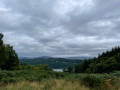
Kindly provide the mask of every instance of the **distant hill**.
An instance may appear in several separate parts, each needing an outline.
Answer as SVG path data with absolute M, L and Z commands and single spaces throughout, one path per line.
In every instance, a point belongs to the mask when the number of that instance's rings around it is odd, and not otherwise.
M 19 57 L 20 61 L 22 59 L 31 59 L 33 58 L 25 57 Z
M 30 59 L 43 58 L 62 58 L 64 57 L 58 57 L 45 56 L 41 56 L 39 57 L 19 57 L 19 59 Z M 65 59 L 75 59 L 73 60 L 77 59 L 82 60 L 87 59 L 91 59 L 93 57 L 65 57 L 63 58 Z
M 25 58 L 27 57 L 21 58 L 20 57 L 20 62 L 23 63 L 29 64 L 32 65 L 43 64 L 47 64 L 51 67 L 56 69 L 61 68 L 68 68 L 70 66 L 74 66 L 76 64 L 83 62 L 83 60 L 76 59 L 72 59 L 60 58 L 56 58 L 50 57 L 52 58 L 48 57 L 45 57 L 44 55 L 44 57 L 30 58 Z
M 79 60 L 91 59 L 93 57 L 68 57 L 65 59 L 81 59 Z

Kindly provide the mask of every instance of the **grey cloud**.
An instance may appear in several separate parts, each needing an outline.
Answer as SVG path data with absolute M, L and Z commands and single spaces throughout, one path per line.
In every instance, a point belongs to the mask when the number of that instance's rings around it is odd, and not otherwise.
M 115 46 L 118 46 L 120 42 L 119 37 L 120 39 L 120 25 L 120 7 L 119 5 L 120 1 L 116 0 L 111 0 L 107 1 L 103 0 L 66 0 L 32 0 L 1 0 L 0 3 L 0 33 L 1 31 L 5 35 L 4 39 L 5 43 L 8 43 L 12 45 L 17 52 L 18 52 L 19 56 L 28 56 L 32 57 L 39 56 L 64 56 L 62 57 L 69 56 L 97 56 L 99 52 L 100 53 L 107 50 Z

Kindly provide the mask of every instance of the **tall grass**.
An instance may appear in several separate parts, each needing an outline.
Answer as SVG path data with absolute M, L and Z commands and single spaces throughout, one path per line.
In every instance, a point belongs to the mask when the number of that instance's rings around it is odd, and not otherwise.
M 25 81 L 14 83 L 16 84 L 10 84 L 5 87 L 0 88 L 0 90 L 88 90 L 90 89 L 82 85 L 78 82 L 67 81 L 62 79 L 52 79 L 50 80 L 42 80 L 40 83 L 36 82 Z

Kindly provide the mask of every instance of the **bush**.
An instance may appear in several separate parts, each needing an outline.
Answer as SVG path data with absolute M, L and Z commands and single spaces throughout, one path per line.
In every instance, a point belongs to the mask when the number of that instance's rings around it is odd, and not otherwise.
M 17 81 L 15 77 L 5 77 L 7 78 L 3 78 L 1 81 L 5 83 L 12 83 Z

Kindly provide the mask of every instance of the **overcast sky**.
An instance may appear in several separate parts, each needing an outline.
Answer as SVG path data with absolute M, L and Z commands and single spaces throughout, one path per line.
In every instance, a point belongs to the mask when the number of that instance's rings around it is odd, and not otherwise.
M 113 47 L 120 45 L 120 0 L 0 0 L 0 32 L 4 34 L 5 35 L 4 39 L 4 43 L 12 45 L 20 57 L 31 57 L 46 56 L 67 57 L 72 57 L 76 56 L 83 57 L 83 56 L 87 57 L 91 57 L 96 56 L 100 53 L 104 51 L 109 50 Z

